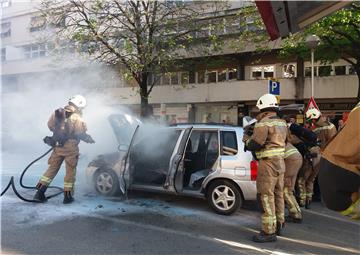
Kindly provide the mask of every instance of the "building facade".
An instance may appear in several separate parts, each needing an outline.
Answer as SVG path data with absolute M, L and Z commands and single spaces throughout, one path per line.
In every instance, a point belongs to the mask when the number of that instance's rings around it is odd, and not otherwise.
M 280 92 L 281 104 L 298 103 L 306 103 L 310 97 L 311 89 L 310 77 L 311 71 L 309 60 L 305 60 L 305 75 L 303 87 L 300 94 L 297 89 L 296 81 L 299 76 L 295 59 L 284 60 L 277 57 L 280 41 L 272 42 L 273 51 L 268 53 L 259 55 L 252 52 L 253 48 L 241 51 L 226 47 L 221 53 L 206 57 L 206 61 L 201 56 L 196 58 L 196 64 L 191 65 L 187 70 L 179 70 L 153 78 L 157 80 L 149 99 L 155 116 L 166 120 L 171 123 L 180 122 L 208 122 L 229 123 L 240 125 L 242 116 L 255 114 L 257 110 L 255 106 L 257 98 L 268 91 L 268 79 L 277 79 L 280 83 Z M 40 41 L 45 25 L 38 14 L 36 1 L 22 2 L 23 3 L 1 0 L 2 11 L 1 24 L 1 65 L 2 97 L 9 93 L 17 93 L 31 80 L 38 79 L 42 75 L 47 76 L 47 81 L 57 79 L 59 83 L 63 82 L 67 75 L 71 73 L 72 78 L 69 83 L 76 81 L 80 85 L 101 93 L 111 94 L 112 99 L 108 104 L 119 105 L 125 105 L 137 112 L 139 111 L 140 97 L 132 83 L 122 80 L 120 76 L 116 70 L 98 72 L 104 67 L 97 65 L 89 66 L 84 59 L 62 62 L 57 60 L 57 55 L 52 53 L 50 44 Z M 355 104 L 358 86 L 358 80 L 353 67 L 344 61 L 340 60 L 329 65 L 315 64 L 315 85 L 314 96 L 322 111 L 333 116 L 339 116 L 344 112 L 350 111 Z M 241 32 L 243 28 L 235 16 L 219 18 L 226 23 L 221 34 L 235 34 Z M 64 52 L 71 55 L 77 55 L 76 50 L 67 48 Z M 216 64 L 209 65 L 203 63 L 215 58 Z M 211 31 L 204 30 L 200 36 L 207 36 Z M 246 29 L 251 29 L 251 20 L 248 20 Z M 194 58 L 186 57 L 184 59 L 193 62 Z

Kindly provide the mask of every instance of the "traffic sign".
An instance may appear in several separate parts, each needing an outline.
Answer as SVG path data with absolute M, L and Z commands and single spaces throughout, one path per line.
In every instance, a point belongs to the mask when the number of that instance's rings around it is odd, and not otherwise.
M 276 95 L 280 95 L 280 82 L 276 80 L 271 80 L 271 78 L 268 82 L 268 89 L 270 90 L 268 90 L 270 94 Z
M 305 113 L 310 109 L 316 108 L 316 109 L 320 111 L 320 110 L 315 101 L 313 97 L 311 97 L 307 106 L 304 113 Z

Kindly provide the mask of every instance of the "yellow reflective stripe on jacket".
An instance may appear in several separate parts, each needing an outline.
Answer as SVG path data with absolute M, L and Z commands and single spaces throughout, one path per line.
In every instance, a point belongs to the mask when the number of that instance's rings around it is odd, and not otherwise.
M 281 156 L 279 157 L 284 157 L 285 152 L 285 148 L 280 148 L 276 149 L 268 149 L 257 152 L 255 152 L 256 156 L 258 159 L 270 157 Z
M 331 123 L 332 124 L 325 126 L 316 128 L 312 131 L 314 132 L 322 130 L 331 129 L 336 127 Z
M 294 154 L 299 153 L 297 149 L 294 148 L 286 151 L 285 152 L 284 158 L 286 158 Z
M 287 127 L 287 124 L 285 122 L 281 121 L 271 121 L 267 122 L 259 122 L 255 124 L 255 128 L 259 127 L 268 126 L 266 127 L 282 126 Z

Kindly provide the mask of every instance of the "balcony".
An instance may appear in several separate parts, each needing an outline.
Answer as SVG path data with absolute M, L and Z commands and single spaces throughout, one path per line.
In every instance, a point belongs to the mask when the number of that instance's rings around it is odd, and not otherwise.
M 238 80 L 215 83 L 203 84 L 192 84 L 184 86 L 173 86 L 169 85 L 165 86 L 155 86 L 149 98 L 150 104 L 167 103 L 199 103 L 214 102 L 251 101 L 256 99 L 263 94 L 268 93 L 268 80 L 255 80 L 237 81 Z M 355 98 L 357 94 L 358 82 L 356 75 L 346 75 L 342 76 L 315 77 L 315 98 L 323 99 L 328 98 Z M 110 93 L 114 96 L 114 103 L 129 104 L 140 104 L 139 94 L 136 88 L 126 88 L 113 88 L 106 91 Z M 281 99 L 286 100 L 295 100 L 295 79 L 280 79 L 280 85 Z M 305 78 L 304 98 L 309 98 L 311 91 L 311 79 Z

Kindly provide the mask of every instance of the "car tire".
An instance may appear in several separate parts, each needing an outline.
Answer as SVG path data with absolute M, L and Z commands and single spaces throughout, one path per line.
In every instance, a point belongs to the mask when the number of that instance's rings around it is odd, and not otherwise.
M 242 204 L 243 199 L 238 188 L 233 182 L 226 180 L 216 180 L 211 182 L 207 190 L 206 197 L 208 202 L 210 206 L 216 213 L 224 215 L 230 215 L 237 211 Z
M 104 196 L 114 196 L 119 193 L 120 189 L 119 188 L 119 182 L 118 178 L 116 174 L 113 170 L 109 169 L 100 169 L 95 173 L 94 178 L 94 182 L 95 190 L 100 194 Z

